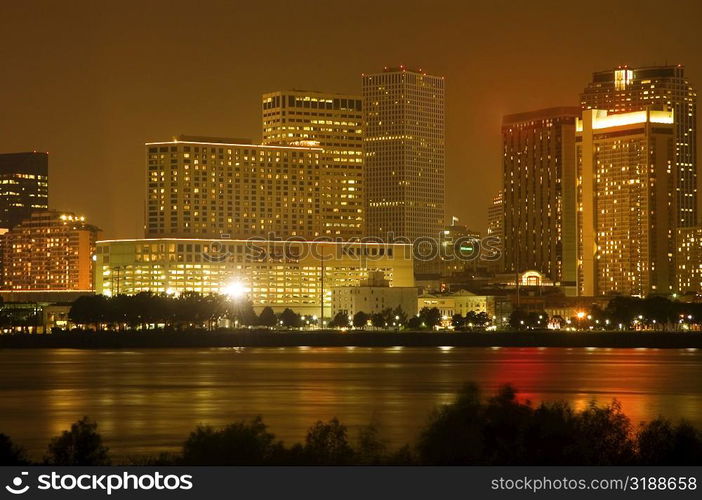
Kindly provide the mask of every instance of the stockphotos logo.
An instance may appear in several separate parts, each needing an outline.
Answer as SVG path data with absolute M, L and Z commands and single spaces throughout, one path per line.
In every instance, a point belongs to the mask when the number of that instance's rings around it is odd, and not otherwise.
M 20 495 L 26 493 L 29 489 L 29 485 L 24 485 L 24 477 L 28 476 L 28 472 L 23 471 L 19 476 L 14 477 L 10 485 L 6 485 L 5 487 L 7 491 L 15 495 Z
M 54 471 L 49 474 L 38 474 L 36 489 L 42 491 L 100 491 L 110 495 L 114 492 L 123 491 L 140 491 L 159 490 L 163 491 L 186 490 L 191 490 L 193 486 L 192 475 L 187 474 L 181 475 L 170 474 L 166 475 L 156 472 L 152 473 L 132 474 L 125 472 L 118 474 L 61 474 Z M 28 472 L 23 472 L 18 476 L 14 477 L 10 484 L 5 486 L 6 490 L 14 495 L 22 495 L 30 489 L 28 482 Z

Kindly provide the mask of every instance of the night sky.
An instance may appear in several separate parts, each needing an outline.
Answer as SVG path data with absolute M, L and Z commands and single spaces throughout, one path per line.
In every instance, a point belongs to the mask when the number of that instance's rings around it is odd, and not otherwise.
M 682 64 L 699 94 L 702 90 L 702 1 L 483 2 L 340 1 L 192 1 L 46 2 L 1 0 L 0 13 L 0 152 L 40 150 L 50 152 L 50 206 L 80 213 L 105 230 L 104 237 L 143 237 L 144 141 L 168 139 L 180 133 L 260 139 L 260 96 L 263 92 L 291 88 L 360 93 L 360 75 L 403 64 L 447 77 L 447 218 L 455 214 L 470 227 L 485 230 L 487 204 L 501 184 L 501 115 L 552 106 L 575 105 L 592 72 L 619 65 Z

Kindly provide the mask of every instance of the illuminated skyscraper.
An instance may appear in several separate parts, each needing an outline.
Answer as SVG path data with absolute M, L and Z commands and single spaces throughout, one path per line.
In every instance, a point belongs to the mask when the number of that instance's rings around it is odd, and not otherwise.
M 582 109 L 598 109 L 618 113 L 644 110 L 648 105 L 653 109 L 669 109 L 674 111 L 675 131 L 674 151 L 675 155 L 673 172 L 676 197 L 675 201 L 676 223 L 677 227 L 688 227 L 696 224 L 697 210 L 696 129 L 696 93 L 685 77 L 683 66 L 678 65 L 632 68 L 624 67 L 593 73 L 593 79 L 581 96 Z
M 0 154 L 0 228 L 10 229 L 29 217 L 34 210 L 46 210 L 48 206 L 48 154 L 39 152 L 27 152 L 25 153 L 16 153 Z
M 445 133 L 444 78 L 402 67 L 386 69 L 383 73 L 363 75 L 364 133 L 367 208 L 367 229 L 369 234 L 384 238 L 390 233 L 414 240 L 420 236 L 437 238 L 444 224 Z
M 317 146 L 324 150 L 323 157 L 324 170 L 320 185 L 321 207 L 324 224 L 321 230 L 324 235 L 348 238 L 364 236 L 365 207 L 363 173 L 362 106 L 361 96 L 321 92 L 292 90 L 263 94 L 262 102 L 263 145 Z
M 650 110 L 611 115 L 605 110 L 586 110 L 577 124 L 577 160 L 579 179 L 578 203 L 579 225 L 579 292 L 585 296 L 616 294 L 645 296 L 651 293 L 670 294 L 674 288 L 675 217 L 674 204 L 674 112 Z
M 699 226 L 695 227 L 678 229 L 677 240 L 676 265 L 677 291 L 684 294 L 690 292 L 702 293 L 702 227 Z
M 34 213 L 3 236 L 4 262 L 4 290 L 91 290 L 93 286 L 93 258 L 100 229 L 85 222 L 85 218 L 53 210 Z
M 480 264 L 485 266 L 490 273 L 499 273 L 503 272 L 504 264 L 504 194 L 502 188 L 492 199 L 488 208 L 488 221 L 487 236 L 493 238 L 497 238 L 498 242 L 491 242 L 491 246 L 499 252 L 498 258 L 491 260 L 487 260 Z M 492 254 L 490 258 L 495 257 Z
M 247 144 L 240 140 L 181 136 L 171 141 L 147 143 L 146 148 L 148 174 L 147 193 L 146 237 L 216 238 L 225 235 L 229 237 L 274 236 L 282 238 L 294 236 L 312 238 L 322 234 L 320 180 L 324 174 L 321 147 L 266 146 Z
M 575 165 L 575 121 L 581 115 L 578 107 L 558 107 L 504 116 L 502 124 L 504 200 L 504 272 L 522 272 L 533 269 L 545 275 L 552 281 L 571 288 L 574 294 L 577 279 L 576 270 L 576 221 L 575 198 L 576 188 Z

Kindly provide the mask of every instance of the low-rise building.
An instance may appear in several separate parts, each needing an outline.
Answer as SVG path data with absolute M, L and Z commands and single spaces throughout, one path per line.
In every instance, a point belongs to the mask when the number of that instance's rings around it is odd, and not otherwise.
M 470 312 L 485 313 L 492 319 L 498 322 L 507 321 L 512 310 L 511 302 L 507 296 L 497 296 L 477 295 L 464 289 L 453 293 L 439 294 L 423 294 L 418 297 L 418 310 L 425 308 L 437 308 L 440 312 L 443 318 L 450 318 L 455 314 L 459 314 L 463 316 Z
M 134 294 L 145 291 L 156 293 L 177 294 L 187 291 L 246 295 L 258 312 L 268 305 L 278 312 L 288 307 L 300 314 L 320 315 L 324 296 L 324 316 L 329 318 L 332 307 L 332 290 L 338 287 L 356 287 L 374 271 L 380 271 L 393 287 L 414 287 L 411 245 L 399 244 L 288 240 L 284 241 L 216 239 L 191 239 L 163 238 L 157 239 L 108 240 L 98 242 L 96 262 L 96 292 L 107 295 Z
M 360 286 L 348 287 L 337 287 L 332 290 L 332 315 L 342 312 L 347 313 L 350 318 L 358 312 L 363 312 L 369 314 L 379 313 L 388 309 L 394 310 L 399 307 L 408 317 L 417 315 L 417 304 L 418 289 L 413 286 L 391 286 L 382 272 L 371 272 L 367 280 L 361 282 Z

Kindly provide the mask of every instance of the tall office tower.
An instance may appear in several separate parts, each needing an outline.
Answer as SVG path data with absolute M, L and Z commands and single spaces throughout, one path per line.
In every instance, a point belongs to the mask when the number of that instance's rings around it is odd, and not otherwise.
M 487 255 L 487 250 L 481 250 L 481 265 L 484 264 L 488 271 L 492 273 L 502 273 L 504 268 L 504 193 L 501 189 L 493 198 L 488 208 L 488 221 L 487 236 L 493 238 L 497 238 L 497 242 L 491 242 L 490 246 L 498 252 L 498 255 L 494 255 L 494 251 Z
M 4 288 L 10 290 L 93 290 L 93 259 L 100 230 L 96 227 L 86 223 L 84 217 L 52 210 L 36 212 L 5 234 L 3 240 L 4 258 Z
M 693 292 L 702 293 L 702 225 L 697 227 L 683 228 L 678 229 L 677 236 L 676 271 L 677 287 L 677 291 L 683 294 Z
M 504 200 L 504 240 L 505 272 L 522 272 L 534 269 L 574 293 L 576 289 L 577 273 L 575 143 L 575 124 L 581 110 L 576 107 L 558 107 L 504 116 L 502 124 Z
M 365 208 L 363 172 L 362 111 L 361 96 L 321 92 L 292 90 L 263 94 L 262 102 L 263 145 L 319 146 L 323 149 L 324 176 L 320 185 L 321 207 L 324 222 L 322 234 L 347 239 L 364 237 Z
M 386 68 L 383 73 L 363 75 L 362 89 L 364 106 L 364 142 L 367 207 L 367 230 L 370 235 L 385 238 L 391 233 L 396 237 L 405 237 L 412 241 L 419 237 L 437 238 L 444 224 L 445 131 L 444 78 L 401 67 L 397 68 Z
M 241 238 L 256 236 L 283 238 L 294 237 L 312 238 L 321 235 L 324 222 L 321 212 L 320 188 L 325 172 L 322 160 L 323 150 L 317 147 L 267 146 L 247 144 L 233 139 L 181 136 L 170 141 L 146 143 L 147 173 L 147 208 L 145 230 L 146 237 L 214 238 L 223 236 Z
M 593 73 L 593 80 L 581 95 L 581 105 L 583 109 L 598 109 L 618 113 L 644 110 L 649 106 L 653 109 L 669 109 L 674 111 L 675 127 L 675 162 L 673 171 L 676 194 L 676 226 L 681 227 L 695 226 L 697 216 L 696 93 L 684 76 L 684 68 L 678 65 L 631 68 L 625 67 Z
M 579 292 L 587 296 L 615 294 L 646 296 L 651 293 L 669 294 L 674 288 L 675 221 L 674 146 L 674 111 L 649 110 L 619 114 L 610 114 L 605 110 L 586 110 L 577 124 L 576 151 L 579 180 L 578 200 L 579 226 Z
M 29 217 L 34 210 L 46 210 L 48 206 L 48 153 L 27 152 L 25 153 L 16 153 L 0 154 L 0 228 L 10 229 Z

